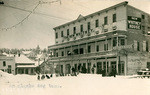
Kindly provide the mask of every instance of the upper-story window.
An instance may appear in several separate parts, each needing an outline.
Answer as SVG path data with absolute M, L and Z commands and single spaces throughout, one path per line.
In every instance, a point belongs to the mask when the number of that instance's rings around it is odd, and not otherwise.
M 89 44 L 88 49 L 88 53 L 92 52 L 91 51 L 91 46 Z
M 78 49 L 74 49 L 73 51 L 75 55 L 78 54 Z
M 6 61 L 3 61 L 3 66 L 6 66 Z
M 83 54 L 84 53 L 84 49 L 82 48 L 80 48 L 80 54 Z
M 88 32 L 91 28 L 91 25 L 89 21 L 87 24 L 88 24 L 87 26 Z
M 56 57 L 58 57 L 58 52 L 56 52 Z
M 142 14 L 142 19 L 145 19 L 145 15 Z
M 67 29 L 67 36 L 69 36 L 69 29 Z
M 107 25 L 108 23 L 108 17 L 106 17 L 108 16 L 104 17 L 104 25 Z
M 137 42 L 137 51 L 140 51 L 140 44 L 141 43 Z
M 61 55 L 64 56 L 64 52 L 63 50 Z
M 148 41 L 146 41 L 146 50 L 148 53 L 149 50 Z
M 58 33 L 55 33 L 56 39 L 58 38 Z
M 99 19 L 95 20 L 95 27 L 99 27 L 99 20 L 97 20 Z
M 104 51 L 107 51 L 108 49 L 108 44 L 104 44 Z
M 96 46 L 96 51 L 99 52 L 99 45 Z
M 114 48 L 117 44 L 117 40 L 116 36 L 113 40 L 113 46 Z
M 120 43 L 122 46 L 125 45 L 125 39 L 121 39 L 120 42 Z
M 145 34 L 145 26 L 142 26 L 142 33 Z
M 80 25 L 80 32 L 83 32 L 83 25 L 84 24 Z
M 116 14 L 113 14 L 113 22 L 116 22 Z
M 73 27 L 73 34 L 76 34 L 76 27 Z
M 63 37 L 63 31 L 61 31 L 61 37 Z

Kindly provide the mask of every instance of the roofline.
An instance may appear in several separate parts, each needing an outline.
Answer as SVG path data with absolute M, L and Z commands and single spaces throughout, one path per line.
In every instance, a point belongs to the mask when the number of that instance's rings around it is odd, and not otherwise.
M 123 2 L 122 2 L 118 4 L 112 6 L 99 11 L 88 15 L 87 16 L 83 16 L 83 18 L 74 20 L 64 24 L 58 26 L 53 28 L 55 31 L 56 29 L 69 24 L 77 21 L 80 20 L 84 19 L 84 18 L 92 16 L 96 14 L 101 13 L 105 11 L 107 11 L 116 7 L 118 7 L 125 4 L 126 6 L 128 3 L 129 2 L 125 1 Z

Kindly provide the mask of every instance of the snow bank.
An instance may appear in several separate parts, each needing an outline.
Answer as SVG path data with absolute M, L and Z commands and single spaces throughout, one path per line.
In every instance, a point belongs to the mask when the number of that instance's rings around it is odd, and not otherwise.
M 1 77 L 7 79 L 7 75 L 10 79 L 10 77 L 12 77 L 9 81 L 9 83 L 0 85 L 0 95 L 150 95 L 150 79 L 132 78 L 129 76 L 123 77 L 125 76 L 117 76 L 116 78 L 112 77 L 102 77 L 101 75 L 91 74 L 80 74 L 77 76 L 70 76 L 54 77 L 50 79 L 46 79 L 38 81 L 37 78 L 37 76 L 21 75 L 12 76 L 12 75 L 4 73 L 5 72 L 0 72 L 0 74 L 5 74 Z M 14 83 L 10 80 L 12 79 L 16 79 Z
M 9 74 L 0 70 L 0 83 L 19 83 L 24 82 L 35 81 L 36 76 L 32 76 L 23 74 L 22 75 L 18 74 L 18 75 Z

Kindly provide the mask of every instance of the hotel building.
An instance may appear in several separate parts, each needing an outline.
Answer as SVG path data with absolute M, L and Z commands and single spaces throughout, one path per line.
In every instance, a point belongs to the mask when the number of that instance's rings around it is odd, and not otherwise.
M 128 2 L 123 2 L 113 6 L 85 16 L 80 15 L 77 19 L 54 28 L 55 32 L 55 45 L 47 46 L 52 55 L 47 62 L 54 65 L 57 71 L 61 74 L 67 74 L 71 73 L 71 67 L 74 67 L 77 71 L 79 64 L 87 69 L 87 73 L 91 73 L 91 69 L 95 67 L 95 74 L 101 74 L 103 68 L 108 76 L 112 71 L 112 69 L 116 69 L 118 75 L 128 75 L 135 74 L 141 69 L 146 68 L 150 68 L 150 54 L 149 50 L 150 46 L 150 15 L 132 6 L 128 5 Z

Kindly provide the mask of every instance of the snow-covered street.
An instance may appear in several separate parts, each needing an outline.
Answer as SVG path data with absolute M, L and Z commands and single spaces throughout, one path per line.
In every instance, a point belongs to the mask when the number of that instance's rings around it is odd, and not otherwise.
M 16 76 L 4 73 L 5 72 L 0 72 L 0 95 L 150 95 L 150 79 L 144 78 L 146 79 L 136 78 L 131 78 L 131 76 L 126 77 L 124 76 L 117 76 L 116 78 L 112 77 L 101 77 L 100 75 L 86 74 L 81 74 L 76 77 L 75 76 L 55 77 L 48 79 L 38 81 L 37 78 L 37 76 L 25 75 L 16 75 Z

